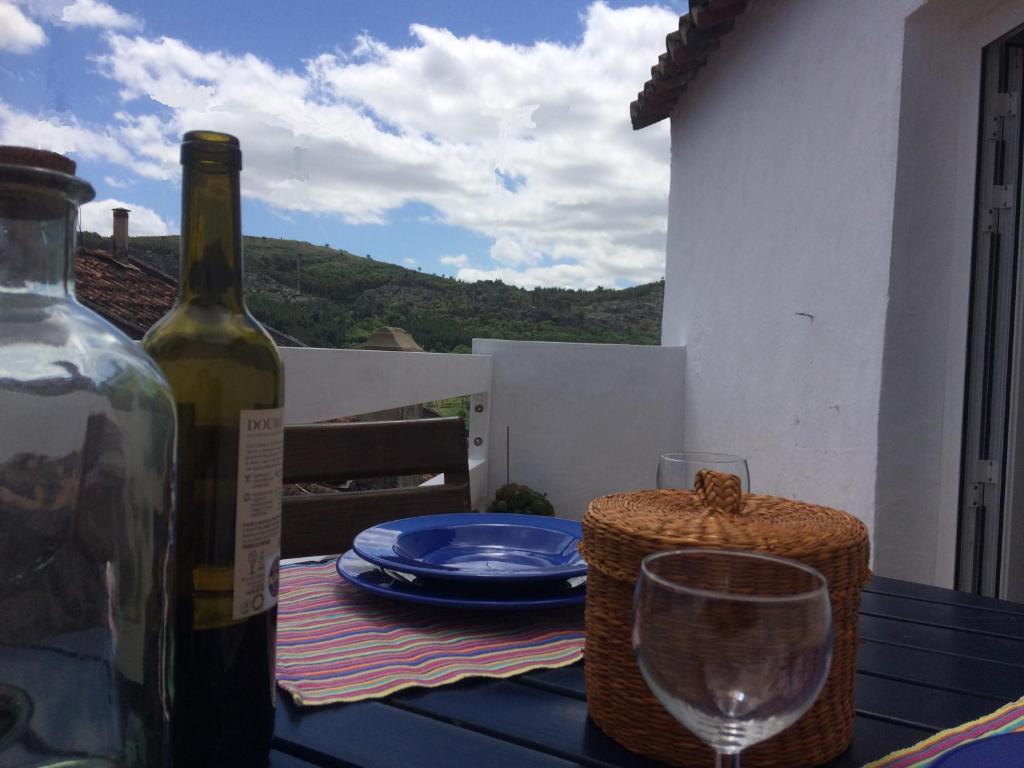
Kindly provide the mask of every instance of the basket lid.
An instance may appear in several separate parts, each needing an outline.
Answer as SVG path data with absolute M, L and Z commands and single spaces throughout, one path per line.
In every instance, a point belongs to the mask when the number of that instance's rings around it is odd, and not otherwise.
M 741 493 L 739 477 L 701 469 L 696 478 L 694 491 L 648 490 L 608 495 L 592 501 L 583 519 L 584 538 L 580 547 L 589 565 L 617 579 L 634 582 L 643 557 L 654 552 L 696 546 L 708 546 L 764 552 L 791 558 L 820 569 L 828 580 L 832 594 L 852 589 L 859 590 L 871 575 L 868 568 L 869 542 L 866 526 L 855 517 L 843 511 L 769 495 Z

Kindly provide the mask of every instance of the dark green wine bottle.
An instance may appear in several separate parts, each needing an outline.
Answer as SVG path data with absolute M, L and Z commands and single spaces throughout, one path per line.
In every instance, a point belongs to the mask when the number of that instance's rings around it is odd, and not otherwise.
M 241 154 L 237 138 L 221 133 L 194 131 L 185 134 L 181 150 L 183 185 L 180 285 L 176 305 L 148 332 L 142 344 L 169 380 L 178 408 L 178 447 L 175 614 L 171 646 L 172 709 L 171 730 L 173 765 L 185 768 L 208 766 L 261 766 L 267 763 L 274 718 L 276 609 L 280 545 L 283 367 L 273 340 L 244 307 L 239 185 Z

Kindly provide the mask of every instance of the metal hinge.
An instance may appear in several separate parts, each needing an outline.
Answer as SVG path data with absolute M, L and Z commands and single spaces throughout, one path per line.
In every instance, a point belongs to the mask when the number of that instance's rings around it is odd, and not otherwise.
M 999 465 L 997 461 L 991 460 L 979 460 L 976 469 L 976 476 L 978 483 L 987 484 L 994 484 L 998 482 L 999 472 Z
M 998 116 L 990 114 L 986 116 L 984 139 L 990 140 L 1000 140 L 1003 133 L 1003 118 Z
M 985 485 L 993 485 L 998 482 L 999 472 L 998 462 L 993 460 L 978 460 L 975 471 L 976 481 L 967 485 L 966 506 L 971 509 L 977 509 L 984 505 Z
M 983 504 L 983 484 L 979 483 L 974 483 L 969 485 L 967 491 L 966 506 L 970 509 L 977 509 Z
M 1006 92 L 994 94 L 991 105 L 991 114 L 1004 117 L 1008 116 L 1012 116 L 1016 114 L 1017 106 L 1019 99 L 1019 94 L 1016 92 Z
M 999 185 L 991 187 L 990 199 L 992 207 L 998 209 L 1009 209 L 1015 205 L 1016 201 L 1015 188 L 1011 185 Z
M 981 227 L 983 231 L 990 232 L 995 230 L 997 225 L 996 215 L 999 211 L 1010 210 L 1015 204 L 1015 188 L 1011 185 L 996 185 L 991 187 L 986 207 L 982 215 Z

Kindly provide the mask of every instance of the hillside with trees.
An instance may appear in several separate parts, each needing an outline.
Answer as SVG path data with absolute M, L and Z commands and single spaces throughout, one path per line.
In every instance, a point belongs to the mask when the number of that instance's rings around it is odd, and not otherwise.
M 247 302 L 255 317 L 313 347 L 358 347 L 379 326 L 390 325 L 404 327 L 426 351 L 468 351 L 473 337 L 530 340 L 645 344 L 659 344 L 663 282 L 618 289 L 579 290 L 555 288 L 521 289 L 499 281 L 463 282 L 451 277 L 432 275 L 338 249 L 297 241 L 260 237 L 245 237 Z M 130 255 L 176 278 L 178 268 L 178 236 L 129 238 Z M 109 239 L 84 232 L 83 245 L 94 248 L 109 248 Z

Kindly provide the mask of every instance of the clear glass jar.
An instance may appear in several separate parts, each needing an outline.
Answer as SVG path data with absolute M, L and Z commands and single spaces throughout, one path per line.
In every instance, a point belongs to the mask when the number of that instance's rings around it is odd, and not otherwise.
M 43 765 L 76 759 L 128 766 L 166 766 L 168 724 L 166 641 L 169 607 L 175 414 L 172 395 L 161 373 L 132 340 L 74 299 L 71 290 L 78 205 L 94 197 L 92 186 L 74 176 L 75 164 L 60 154 L 0 146 L 0 766 Z

